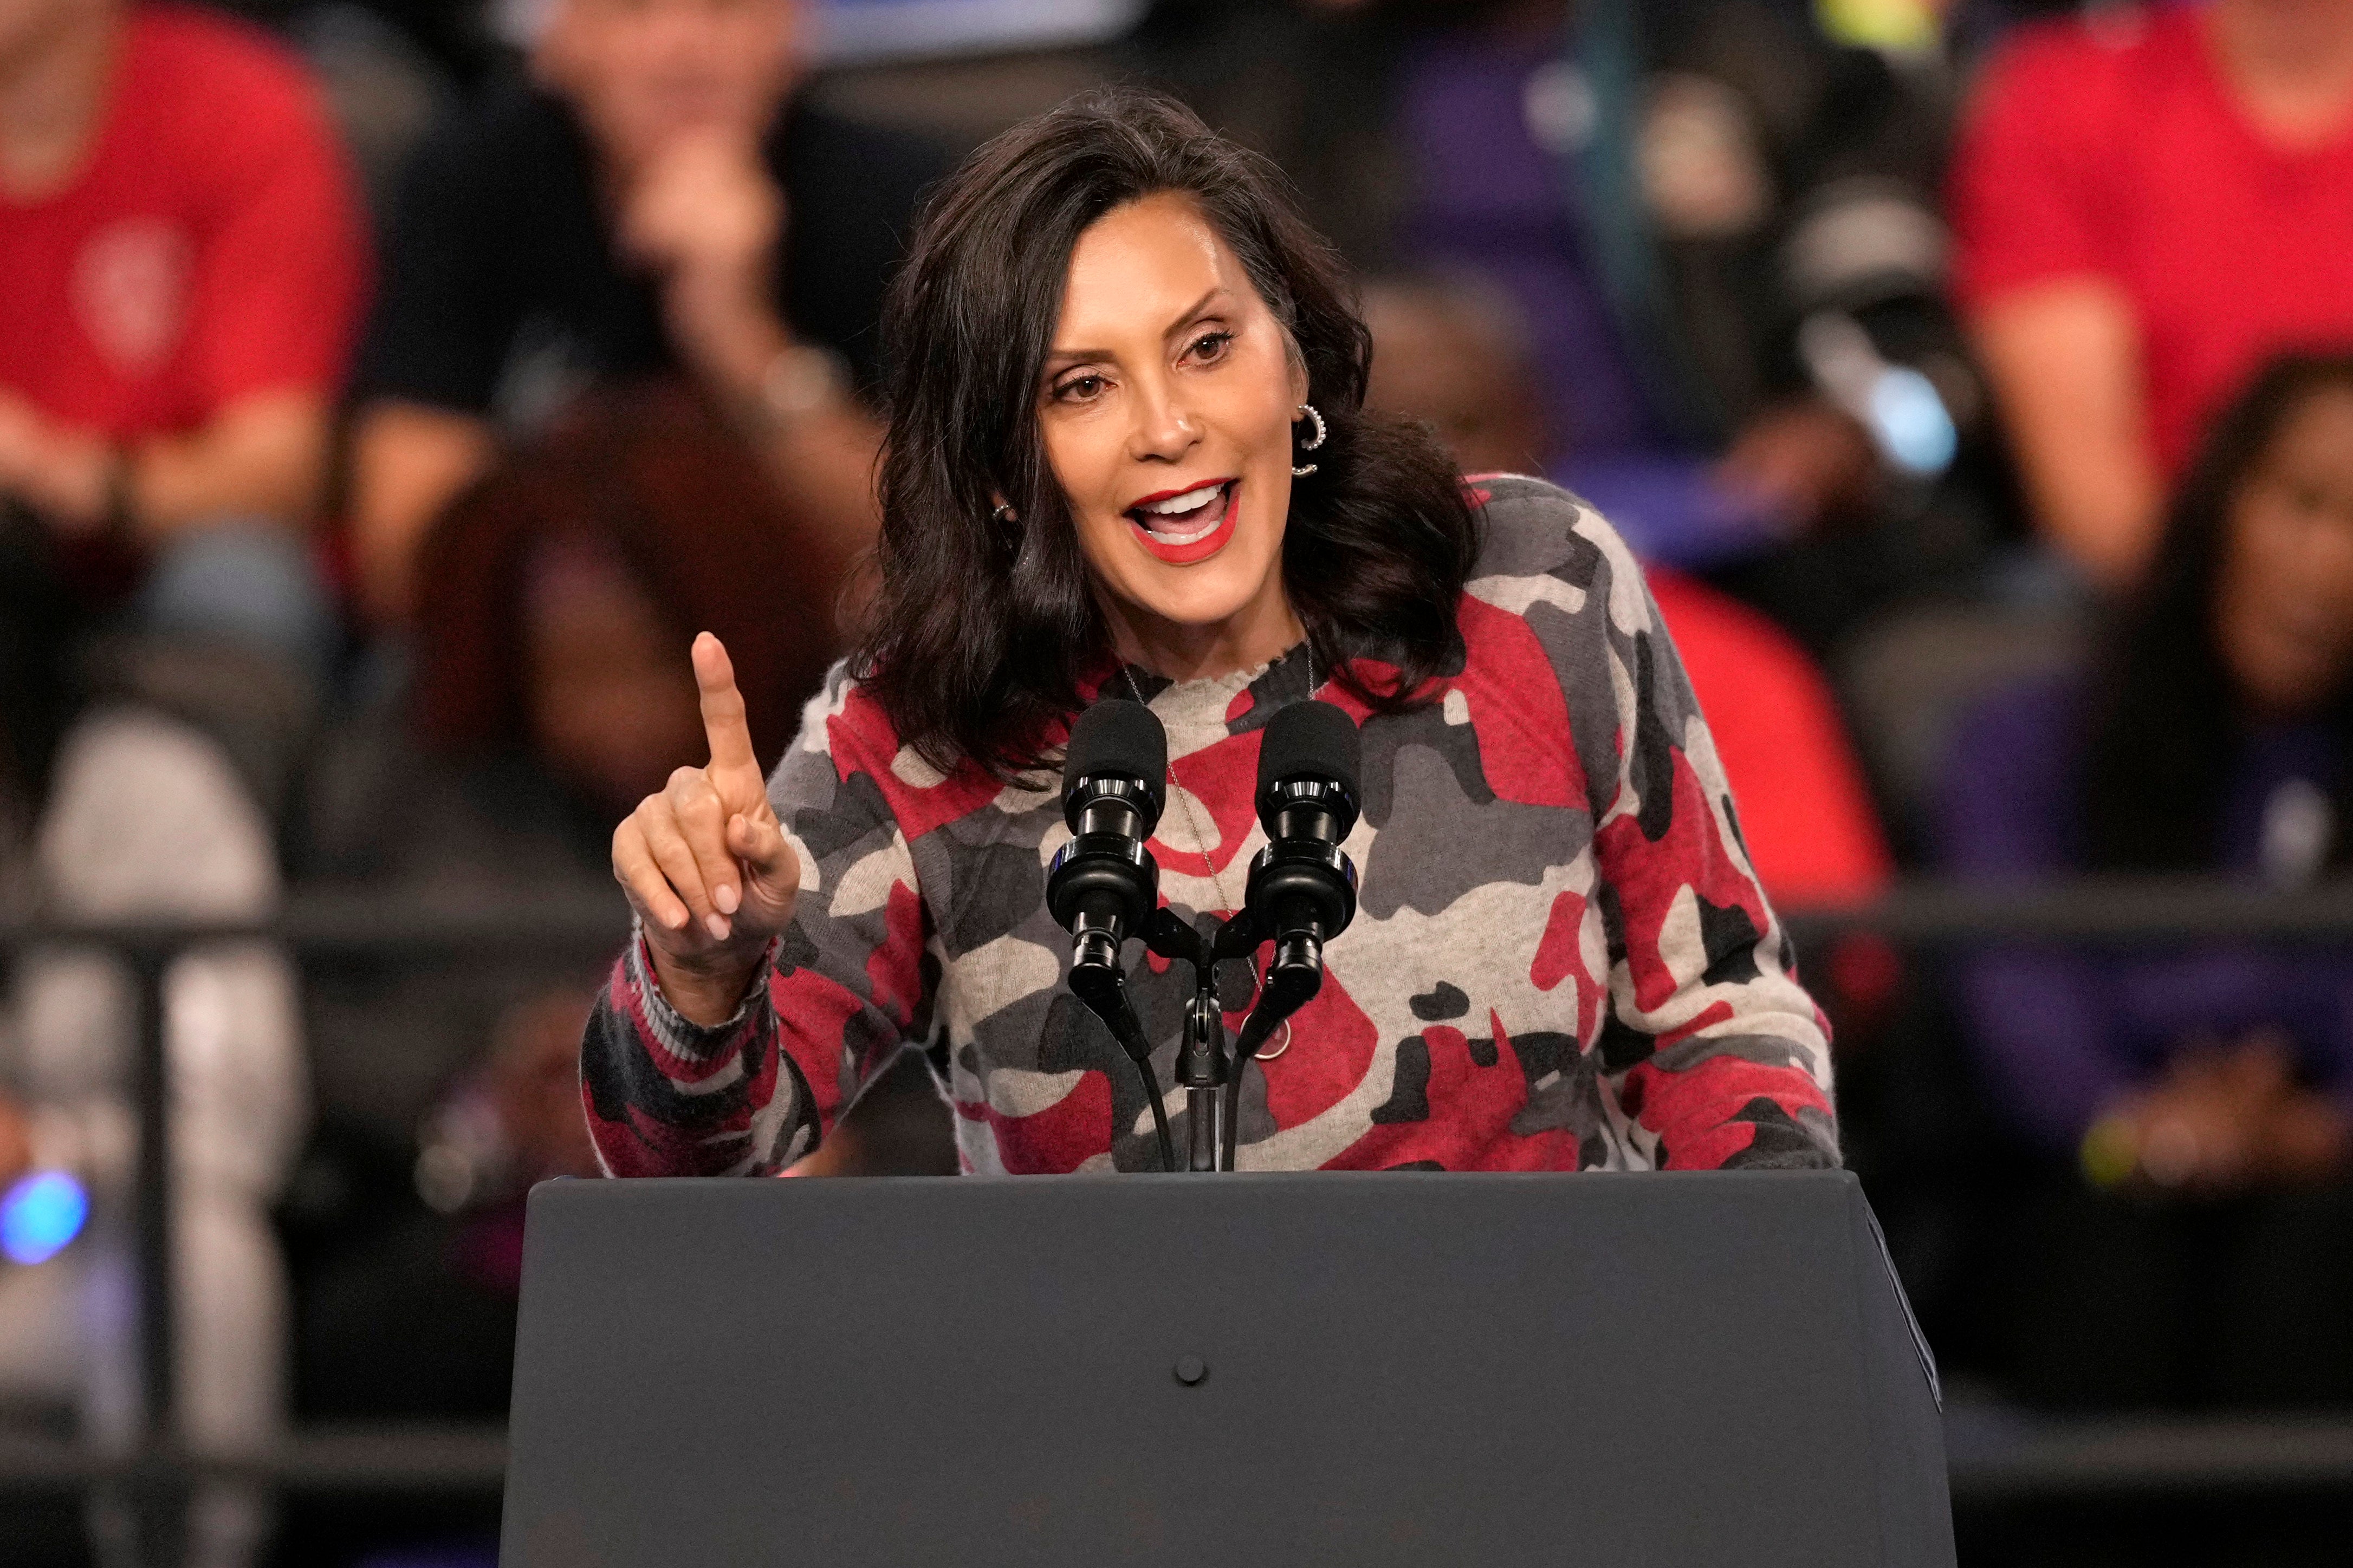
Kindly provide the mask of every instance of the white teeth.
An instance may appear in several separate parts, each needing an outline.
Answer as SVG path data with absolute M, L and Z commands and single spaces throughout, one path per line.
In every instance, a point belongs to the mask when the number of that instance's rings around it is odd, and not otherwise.
M 1166 544 L 1183 546 L 1208 536 L 1221 522 L 1223 505 L 1229 489 L 1226 480 L 1196 487 L 1160 501 L 1133 507 L 1130 514 L 1155 540 Z
M 1200 486 L 1159 501 L 1149 503 L 1138 509 L 1159 515 L 1171 515 L 1187 512 L 1217 498 L 1215 493 L 1223 488 L 1221 483 Z

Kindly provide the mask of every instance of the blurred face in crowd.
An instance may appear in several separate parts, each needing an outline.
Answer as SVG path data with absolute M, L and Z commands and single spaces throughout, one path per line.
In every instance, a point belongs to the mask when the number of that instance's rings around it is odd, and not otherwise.
M 0 0 L 0 82 L 7 81 L 28 64 L 47 55 L 60 40 L 100 17 L 111 17 L 121 9 L 121 0 Z
M 1432 426 L 1464 473 L 1535 472 L 1548 446 L 1544 410 L 1524 357 L 1514 346 L 1505 317 L 1486 302 L 1435 286 L 1377 285 L 1365 293 L 1365 319 L 1376 342 L 1367 406 Z
M 684 642 L 615 551 L 581 541 L 558 539 L 543 542 L 532 562 L 524 600 L 527 710 L 535 747 L 553 769 L 589 796 L 619 810 L 662 788 L 672 769 L 702 760 L 703 740 L 691 668 L 682 651 Z
M 1204 629 L 1237 620 L 1273 625 L 1290 615 L 1281 582 L 1282 545 L 1291 493 L 1295 409 L 1305 398 L 1306 378 L 1288 333 L 1255 290 L 1239 259 L 1188 198 L 1161 194 L 1118 207 L 1085 229 L 1075 247 L 1039 395 L 1039 420 L 1045 453 L 1070 507 L 1082 550 L 1115 617 L 1134 627 Z
M 573 103 L 604 156 L 625 170 L 638 167 L 682 134 L 712 133 L 754 142 L 765 131 L 799 72 L 802 9 L 798 0 L 557 0 L 533 58 L 541 75 Z
M 2353 666 L 2353 388 L 2339 385 L 2313 392 L 2286 418 L 2232 500 L 2216 599 L 2216 635 L 2222 657 L 2246 698 L 2262 710 L 2283 715 L 2309 713 L 2331 700 Z

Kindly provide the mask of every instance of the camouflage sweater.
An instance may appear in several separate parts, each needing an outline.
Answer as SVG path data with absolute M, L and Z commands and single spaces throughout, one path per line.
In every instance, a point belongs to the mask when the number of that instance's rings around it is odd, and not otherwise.
M 1321 689 L 1362 721 L 1364 812 L 1346 846 L 1362 872 L 1360 913 L 1328 947 L 1324 989 L 1294 1019 L 1288 1048 L 1249 1072 L 1239 1136 L 1240 1168 L 1571 1169 L 1835 1164 L 1827 1026 L 1794 975 L 1788 942 L 1756 882 L 1711 738 L 1632 558 L 1602 518 L 1547 484 L 1510 477 L 1482 481 L 1489 535 L 1459 612 L 1465 658 L 1430 706 L 1372 718 L 1333 685 Z M 620 957 L 585 1040 L 583 1092 L 604 1164 L 617 1175 L 772 1173 L 813 1148 L 863 1083 L 907 1041 L 944 1043 L 963 1168 L 989 1173 L 1157 1168 L 1144 1088 L 1106 1029 L 1063 988 L 1071 943 L 1044 907 L 1046 863 L 1067 837 L 1056 787 L 1008 786 L 970 769 L 944 778 L 902 746 L 875 702 L 837 668 L 770 780 L 771 801 L 803 860 L 798 910 L 734 1018 L 696 1026 L 660 996 L 641 938 Z M 1169 733 L 1170 799 L 1152 842 L 1165 900 L 1184 913 L 1232 911 L 1262 836 L 1251 809 L 1260 731 L 1272 711 L 1307 694 L 1308 659 L 1300 647 L 1254 671 L 1175 684 L 1138 670 L 1105 674 L 1115 695 L 1135 681 Z M 1187 974 L 1130 945 L 1132 992 L 1170 1097 Z M 1233 1029 L 1250 1002 L 1249 975 L 1226 965 Z

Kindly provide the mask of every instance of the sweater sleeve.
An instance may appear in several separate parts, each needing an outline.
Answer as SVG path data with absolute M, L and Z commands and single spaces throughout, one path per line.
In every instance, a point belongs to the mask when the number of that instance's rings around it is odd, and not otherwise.
M 1568 530 L 1567 560 L 1553 574 L 1583 587 L 1565 615 L 1536 618 L 1568 700 L 1575 744 L 1593 818 L 1599 901 L 1609 944 L 1608 1013 L 1594 1047 L 1598 1078 L 1618 1100 L 1631 1143 L 1658 1168 L 1821 1167 L 1839 1163 L 1827 1022 L 1796 976 L 1789 942 L 1761 889 L 1741 834 L 1730 787 L 1684 669 L 1631 553 L 1599 514 L 1579 507 Z
M 871 763 L 873 716 L 852 713 L 861 700 L 838 666 L 770 779 L 770 801 L 801 861 L 801 888 L 793 921 L 776 942 L 733 1017 L 712 1026 L 688 1021 L 661 994 L 641 934 L 621 954 L 588 1025 L 582 1058 L 583 1094 L 592 1135 L 606 1172 L 615 1175 L 776 1174 L 815 1148 L 864 1082 L 889 1064 L 900 1045 L 928 1024 L 934 964 L 925 963 L 930 932 L 909 847 Z

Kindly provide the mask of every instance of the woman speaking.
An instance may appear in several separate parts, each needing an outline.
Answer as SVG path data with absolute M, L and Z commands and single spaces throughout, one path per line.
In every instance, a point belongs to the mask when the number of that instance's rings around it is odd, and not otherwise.
M 989 1173 L 1157 1168 L 1145 1091 L 1112 1034 L 1066 991 L 1070 942 L 1046 908 L 1047 863 L 1067 837 L 1051 769 L 1075 717 L 1099 697 L 1146 702 L 1168 733 L 1168 800 L 1151 842 L 1166 901 L 1187 918 L 1234 911 L 1259 845 L 1252 802 L 1260 734 L 1274 711 L 1314 695 L 1361 722 L 1363 815 L 1345 845 L 1363 872 L 1358 916 L 1327 948 L 1325 984 L 1245 1079 L 1239 1168 L 1546 1169 L 1832 1165 L 1837 1158 L 1826 1033 L 1753 875 L 1707 730 L 1630 556 L 1602 519 L 1552 486 L 1512 477 L 1463 484 L 1431 437 L 1362 412 L 1370 348 L 1340 262 L 1298 217 L 1273 171 L 1163 97 L 1118 89 L 1083 96 L 983 147 L 931 200 L 885 316 L 889 405 L 878 594 L 864 645 L 806 709 L 800 733 L 764 781 L 724 649 L 706 634 L 691 650 L 712 761 L 677 773 L 616 831 L 613 864 L 639 920 L 584 1044 L 584 1092 L 601 1159 L 614 1174 L 774 1173 L 815 1148 L 863 1081 L 909 1040 L 944 1046 L 963 1167 Z M 1164 1084 L 1171 1077 L 1188 977 L 1146 958 L 1127 977 Z M 1250 1004 L 1249 977 L 1228 964 L 1229 1028 Z

